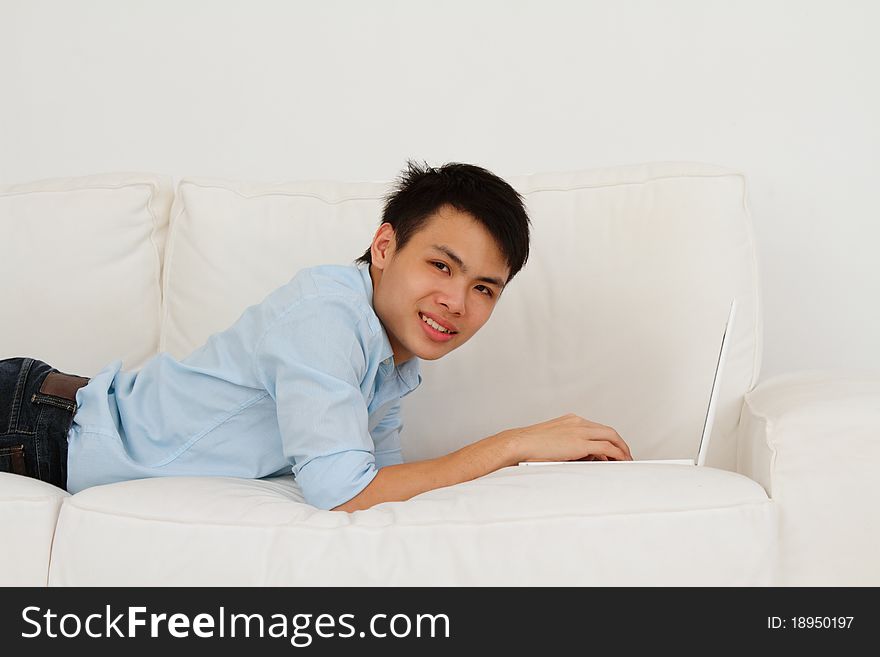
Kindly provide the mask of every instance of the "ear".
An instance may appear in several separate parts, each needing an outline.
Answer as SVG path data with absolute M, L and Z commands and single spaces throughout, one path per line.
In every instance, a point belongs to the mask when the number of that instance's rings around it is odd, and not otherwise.
M 380 269 L 384 269 L 391 256 L 393 256 L 395 248 L 394 230 L 391 224 L 386 222 L 381 225 L 377 230 L 371 244 L 371 260 L 373 265 Z

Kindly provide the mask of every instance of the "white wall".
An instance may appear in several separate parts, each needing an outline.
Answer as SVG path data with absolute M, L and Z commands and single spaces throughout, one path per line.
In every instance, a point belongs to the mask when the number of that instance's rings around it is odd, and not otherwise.
M 304 179 L 390 180 L 411 156 L 438 165 L 450 160 L 477 163 L 501 175 L 588 168 L 660 160 L 705 161 L 739 169 L 749 175 L 765 302 L 764 378 L 792 370 L 833 367 L 880 370 L 880 267 L 875 250 L 880 241 L 880 201 L 874 192 L 880 175 L 880 47 L 877 40 L 880 4 L 871 0 L 753 0 L 525 1 L 493 0 L 397 1 L 169 0 L 0 0 L 0 183 L 126 170 L 261 180 Z

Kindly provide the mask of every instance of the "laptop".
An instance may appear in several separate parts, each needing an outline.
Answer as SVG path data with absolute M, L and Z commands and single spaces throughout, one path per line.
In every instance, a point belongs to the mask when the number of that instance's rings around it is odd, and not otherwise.
M 736 312 L 736 299 L 734 298 L 731 304 L 727 320 L 722 337 L 720 351 L 713 380 L 709 403 L 702 434 L 696 458 L 692 459 L 668 459 L 621 461 L 603 460 L 581 461 L 527 461 L 519 462 L 519 466 L 568 465 L 585 465 L 623 463 L 634 464 L 642 463 L 649 464 L 674 464 L 703 466 L 708 452 L 712 428 L 714 421 L 721 378 L 725 363 L 727 350 Z

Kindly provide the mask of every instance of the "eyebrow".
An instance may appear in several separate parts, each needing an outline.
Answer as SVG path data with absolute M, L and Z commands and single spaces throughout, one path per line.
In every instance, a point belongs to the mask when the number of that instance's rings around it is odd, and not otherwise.
M 432 245 L 433 249 L 444 254 L 458 266 L 463 273 L 467 273 L 468 269 L 465 265 L 460 257 L 448 247 L 444 245 Z M 501 289 L 505 287 L 501 280 L 497 278 L 483 276 L 476 279 L 476 280 L 492 284 Z

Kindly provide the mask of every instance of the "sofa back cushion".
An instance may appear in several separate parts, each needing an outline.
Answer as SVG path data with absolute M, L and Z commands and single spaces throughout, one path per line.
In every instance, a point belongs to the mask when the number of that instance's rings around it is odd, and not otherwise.
M 0 358 L 27 356 L 46 361 L 62 371 L 91 376 L 112 360 L 122 358 L 126 369 L 136 369 L 157 352 L 161 307 L 160 282 L 169 211 L 173 197 L 172 178 L 144 173 L 114 173 L 71 178 L 51 179 L 0 187 L 0 306 L 3 320 L 0 326 Z
M 732 296 L 738 297 L 738 314 L 716 416 L 714 443 L 708 464 L 731 469 L 735 467 L 734 433 L 745 393 L 756 383 L 760 366 L 761 333 L 755 248 L 746 200 L 746 178 L 737 172 L 700 163 L 657 163 L 556 174 L 539 174 L 507 178 L 525 199 L 533 224 L 530 260 L 505 291 L 490 321 L 467 343 L 441 360 L 422 363 L 423 385 L 403 401 L 404 453 L 407 460 L 435 457 L 507 428 L 536 423 L 570 412 L 615 428 L 640 458 L 678 458 L 695 456 L 703 425 L 722 334 Z M 379 223 L 388 182 L 308 182 L 261 184 L 187 177 L 180 182 L 172 210 L 164 286 L 164 311 L 160 349 L 182 358 L 304 267 L 325 263 L 348 264 L 363 253 Z
M 245 308 L 260 301 L 273 290 L 290 280 L 300 269 L 321 264 L 348 264 L 360 256 L 370 243 L 382 206 L 383 183 L 319 183 L 258 184 L 202 178 L 183 178 L 179 184 L 172 209 L 164 291 L 165 304 L 160 349 L 180 358 L 202 345 L 211 334 L 225 329 L 237 320 Z

